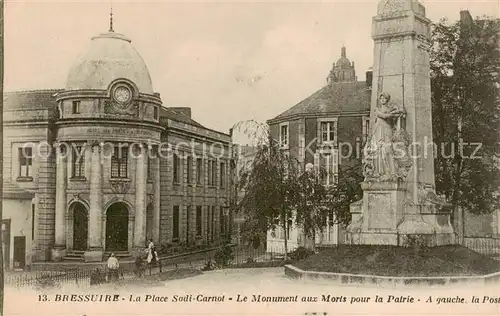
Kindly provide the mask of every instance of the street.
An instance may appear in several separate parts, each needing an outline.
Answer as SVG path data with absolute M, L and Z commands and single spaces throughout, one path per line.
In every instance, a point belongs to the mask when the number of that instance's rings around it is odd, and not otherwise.
M 149 287 L 115 288 L 111 285 L 104 285 L 92 289 L 64 288 L 43 293 L 39 293 L 33 290 L 20 290 L 8 289 L 6 293 L 6 315 L 32 315 L 34 311 L 39 315 L 137 315 L 146 313 L 152 315 L 194 315 L 304 315 L 308 312 L 335 314 L 349 313 L 390 314 L 422 314 L 435 313 L 453 315 L 463 315 L 480 314 L 491 315 L 498 314 L 498 305 L 492 296 L 490 300 L 484 297 L 498 292 L 491 287 L 445 288 L 409 288 L 396 289 L 334 285 L 327 282 L 305 282 L 284 278 L 283 268 L 266 268 L 262 269 L 234 269 L 210 271 L 195 277 L 164 282 L 163 286 Z M 471 304 L 472 296 L 478 297 L 480 303 Z M 383 302 L 374 302 L 377 298 Z

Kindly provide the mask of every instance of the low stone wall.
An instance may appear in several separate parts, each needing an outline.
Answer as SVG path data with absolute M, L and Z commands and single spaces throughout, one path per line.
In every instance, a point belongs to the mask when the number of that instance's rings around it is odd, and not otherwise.
M 432 277 L 399 277 L 381 276 L 365 275 L 338 273 L 307 271 L 302 270 L 292 265 L 285 265 L 284 270 L 285 274 L 288 278 L 313 281 L 319 280 L 326 281 L 338 284 L 363 285 L 387 287 L 414 286 L 443 286 L 459 284 L 468 284 L 486 285 L 500 282 L 500 272 L 486 275 L 470 276 L 454 276 Z

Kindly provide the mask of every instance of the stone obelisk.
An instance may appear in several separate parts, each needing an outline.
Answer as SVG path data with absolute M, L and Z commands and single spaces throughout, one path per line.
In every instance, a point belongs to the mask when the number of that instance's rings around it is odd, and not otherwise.
M 383 0 L 379 2 L 377 15 L 373 18 L 372 35 L 374 42 L 374 55 L 371 109 L 371 138 L 368 143 L 364 161 L 365 180 L 362 184 L 363 192 L 363 199 L 351 205 L 352 222 L 348 229 L 348 236 L 352 244 L 379 244 L 402 245 L 412 236 L 420 238 L 430 245 L 450 244 L 454 242 L 453 228 L 450 224 L 450 213 L 445 202 L 435 194 L 434 153 L 432 130 L 429 51 L 430 35 L 430 20 L 426 18 L 424 6 L 416 0 Z M 405 113 L 390 116 L 393 110 Z

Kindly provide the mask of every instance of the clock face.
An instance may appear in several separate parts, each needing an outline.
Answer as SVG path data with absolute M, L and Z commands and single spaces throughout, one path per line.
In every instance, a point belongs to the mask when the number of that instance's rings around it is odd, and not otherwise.
M 125 104 L 129 102 L 131 100 L 132 96 L 130 89 L 124 86 L 119 86 L 121 87 L 117 87 L 114 91 L 114 98 L 118 103 Z

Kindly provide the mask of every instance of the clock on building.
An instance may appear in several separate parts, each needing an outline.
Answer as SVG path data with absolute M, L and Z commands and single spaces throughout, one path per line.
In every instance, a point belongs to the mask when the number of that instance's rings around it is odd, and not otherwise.
M 124 86 L 119 86 L 115 88 L 113 93 L 113 97 L 116 102 L 120 104 L 127 104 L 131 101 L 132 97 L 132 93 L 130 89 L 128 87 Z

